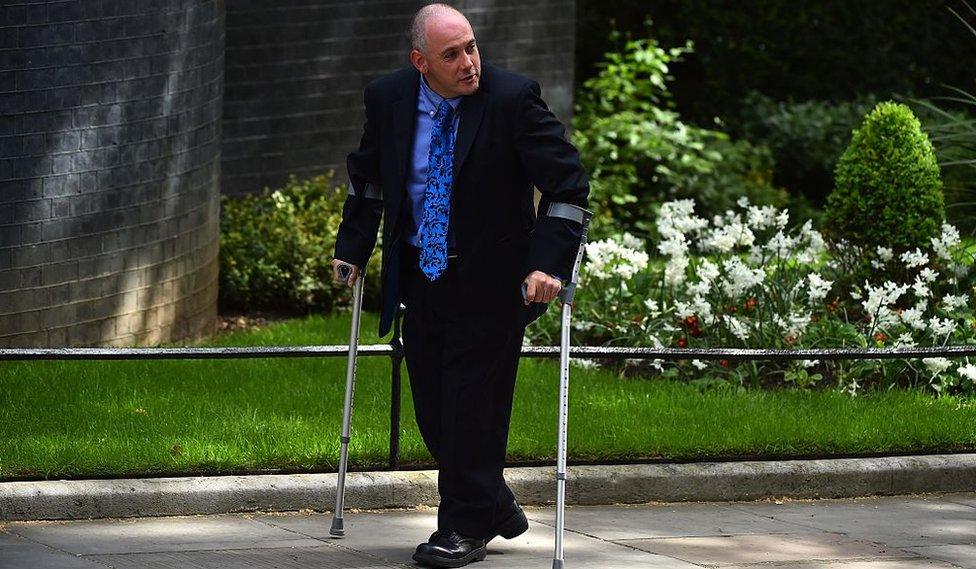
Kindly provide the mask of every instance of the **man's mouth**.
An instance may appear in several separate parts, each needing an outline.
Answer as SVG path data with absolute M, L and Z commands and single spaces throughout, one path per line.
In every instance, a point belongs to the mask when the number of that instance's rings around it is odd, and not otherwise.
M 478 75 L 477 73 L 473 73 L 473 74 L 467 76 L 461 79 L 461 82 L 470 83 L 477 79 Z

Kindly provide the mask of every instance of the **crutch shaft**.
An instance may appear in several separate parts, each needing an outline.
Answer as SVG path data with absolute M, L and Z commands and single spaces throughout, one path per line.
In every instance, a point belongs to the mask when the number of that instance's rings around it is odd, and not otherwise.
M 351 420 L 354 394 L 359 335 L 363 284 L 364 279 L 359 274 L 353 288 L 353 306 L 348 355 L 342 429 L 340 440 L 340 455 L 336 495 L 336 502 L 330 535 L 341 538 L 344 534 L 343 515 L 345 482 L 348 465 L 348 448 L 350 440 Z

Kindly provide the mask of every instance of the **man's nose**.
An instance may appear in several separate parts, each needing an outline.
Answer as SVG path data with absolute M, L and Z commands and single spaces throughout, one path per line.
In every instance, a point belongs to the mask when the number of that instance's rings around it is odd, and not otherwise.
M 473 65 L 473 60 L 471 56 L 466 52 L 462 52 L 462 64 L 464 69 L 470 69 Z

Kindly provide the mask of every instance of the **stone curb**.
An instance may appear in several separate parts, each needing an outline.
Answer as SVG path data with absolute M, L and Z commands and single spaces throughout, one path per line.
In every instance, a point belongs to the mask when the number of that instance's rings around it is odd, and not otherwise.
M 684 463 L 569 467 L 566 503 L 584 505 L 665 501 L 743 501 L 774 497 L 823 498 L 976 491 L 976 453 L 899 457 L 804 460 Z M 48 520 L 206 514 L 258 511 L 329 510 L 335 504 L 336 473 L 101 480 L 18 482 L 0 483 L 0 520 Z M 436 471 L 352 472 L 347 477 L 346 507 L 360 510 L 437 505 Z M 552 504 L 556 492 L 553 467 L 507 468 L 505 477 L 522 504 Z

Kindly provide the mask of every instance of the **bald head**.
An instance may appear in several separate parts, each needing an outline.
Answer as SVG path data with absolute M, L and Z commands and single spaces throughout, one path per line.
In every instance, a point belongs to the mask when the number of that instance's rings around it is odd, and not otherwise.
M 419 51 L 426 53 L 428 48 L 427 29 L 429 23 L 433 20 L 459 20 L 470 26 L 466 18 L 460 11 L 453 7 L 442 3 L 433 3 L 425 6 L 418 10 L 412 21 L 411 28 L 411 47 Z
M 448 98 L 470 95 L 478 90 L 481 72 L 480 56 L 470 24 L 463 14 L 456 9 L 445 4 L 431 4 L 420 9 L 415 16 L 411 29 L 412 49 L 410 55 L 411 63 L 424 77 L 431 88 L 443 97 Z

